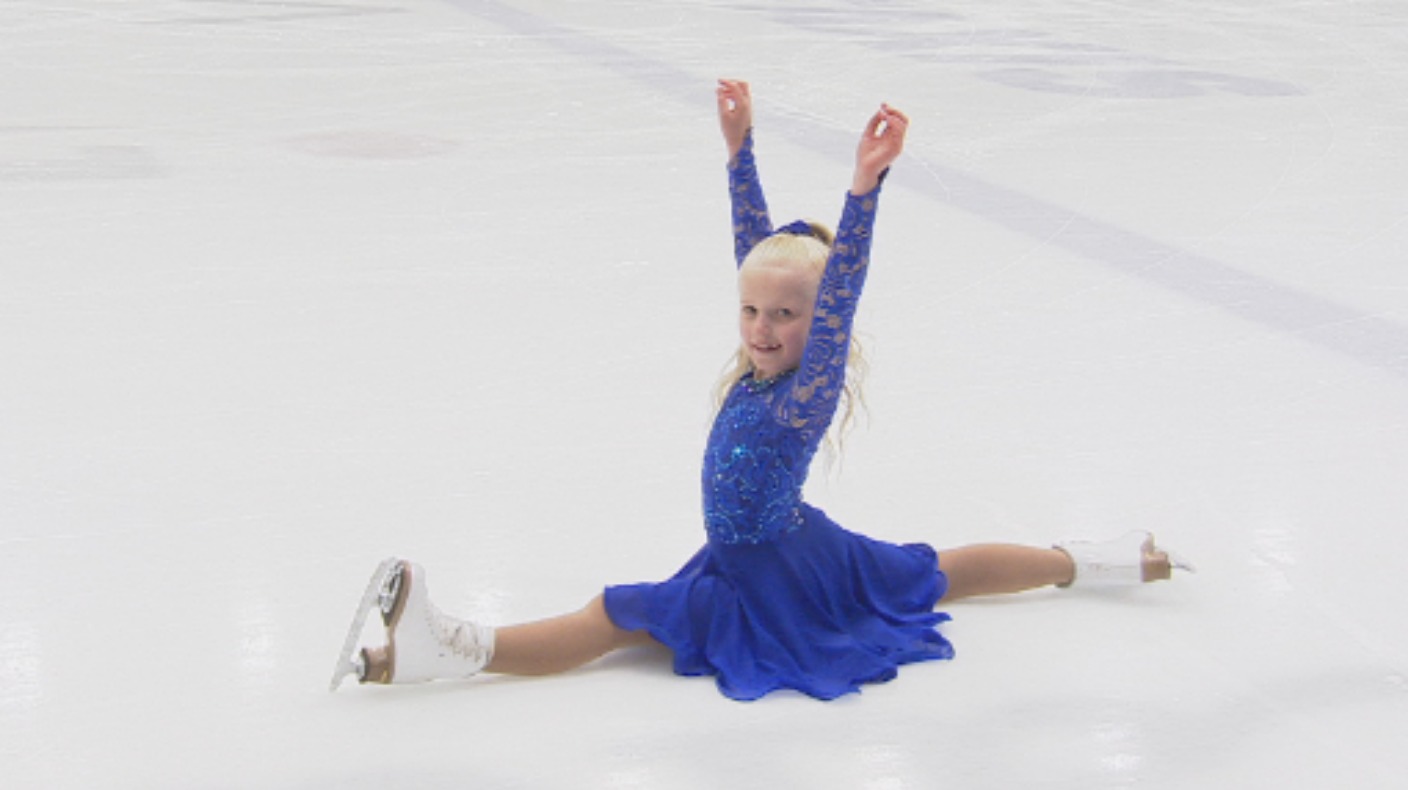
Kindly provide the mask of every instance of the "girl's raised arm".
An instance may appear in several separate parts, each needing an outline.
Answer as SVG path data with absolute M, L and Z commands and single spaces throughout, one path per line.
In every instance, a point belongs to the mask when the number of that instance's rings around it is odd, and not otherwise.
M 720 123 L 729 152 L 728 169 L 732 224 L 736 263 L 740 266 L 753 246 L 772 233 L 771 219 L 758 175 L 752 149 L 752 104 L 747 82 L 721 79 L 717 91 Z
M 880 186 L 886 172 L 902 151 L 908 120 L 903 113 L 885 104 L 867 122 L 858 148 L 855 173 L 819 289 L 806 348 L 784 416 L 794 427 L 824 432 L 833 417 L 843 391 L 855 313 L 866 278 Z

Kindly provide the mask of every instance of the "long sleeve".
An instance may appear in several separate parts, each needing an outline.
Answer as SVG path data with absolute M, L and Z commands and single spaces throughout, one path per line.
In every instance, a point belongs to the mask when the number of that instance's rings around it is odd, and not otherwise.
M 743 146 L 728 164 L 729 184 L 736 262 L 740 267 L 747 255 L 757 243 L 772 233 L 772 225 L 757 170 L 753 152 L 753 136 L 750 130 L 745 138 Z
M 843 389 L 853 321 L 867 274 L 872 237 L 881 185 L 861 197 L 848 193 L 837 233 L 818 292 L 806 349 L 801 361 L 788 403 L 784 405 L 783 418 L 794 428 L 824 433 L 838 405 Z

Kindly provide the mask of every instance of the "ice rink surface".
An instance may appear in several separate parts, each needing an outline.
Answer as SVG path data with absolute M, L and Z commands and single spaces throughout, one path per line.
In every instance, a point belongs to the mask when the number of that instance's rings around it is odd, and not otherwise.
M 1400 787 L 1408 767 L 1408 620 L 1403 602 L 1408 509 L 1408 7 L 1396 0 L 1228 2 L 726 2 L 11 0 L 0 8 L 0 775 L 10 788 L 977 788 Z M 808 496 L 848 527 L 893 541 L 1037 543 L 1147 529 L 1199 564 L 1200 574 L 1114 596 L 1055 590 L 947 607 L 956 661 L 907 667 L 896 681 L 830 704 L 782 693 L 748 705 L 725 700 L 709 680 L 674 677 L 660 652 L 624 653 L 560 678 L 326 691 L 336 649 L 367 574 L 389 553 L 420 560 L 443 607 L 497 625 L 576 609 L 606 584 L 666 578 L 702 543 L 697 476 L 714 381 L 735 344 L 735 304 L 724 160 L 711 93 L 718 75 L 753 81 L 760 167 L 776 219 L 838 217 L 860 125 L 882 99 L 912 115 L 909 145 L 885 191 L 860 327 L 871 346 L 870 421 L 853 435 L 839 469 L 815 468 Z

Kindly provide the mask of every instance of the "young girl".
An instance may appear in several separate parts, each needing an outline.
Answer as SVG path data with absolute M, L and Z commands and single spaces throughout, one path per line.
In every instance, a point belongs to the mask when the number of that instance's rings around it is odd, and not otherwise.
M 854 176 L 834 239 L 824 228 L 797 221 L 774 232 L 753 161 L 751 96 L 747 83 L 722 79 L 717 90 L 718 110 L 727 147 L 740 302 L 738 367 L 722 385 L 723 399 L 706 446 L 702 478 L 706 544 L 677 574 L 664 582 L 609 587 L 579 611 L 547 620 L 495 629 L 447 616 L 429 601 L 423 568 L 399 559 L 387 559 L 373 574 L 350 628 L 332 680 L 334 690 L 349 673 L 365 683 L 410 683 L 486 672 L 533 675 L 563 672 L 622 647 L 658 643 L 672 650 L 677 674 L 714 676 L 722 694 L 747 701 L 786 687 L 826 700 L 894 677 L 900 664 L 953 657 L 952 646 L 935 628 L 949 617 L 933 609 L 942 600 L 1074 584 L 1131 584 L 1169 578 L 1176 563 L 1141 532 L 1107 543 L 1068 542 L 1051 549 L 996 544 L 970 546 L 936 554 L 927 544 L 892 545 L 849 532 L 801 499 L 810 464 L 840 408 L 848 415 L 853 402 L 845 373 L 853 350 L 851 326 L 869 264 L 869 249 L 882 182 L 901 151 L 909 122 L 905 114 L 885 104 L 868 120 L 857 151 Z M 388 635 L 386 644 L 354 652 L 365 616 L 378 606 Z

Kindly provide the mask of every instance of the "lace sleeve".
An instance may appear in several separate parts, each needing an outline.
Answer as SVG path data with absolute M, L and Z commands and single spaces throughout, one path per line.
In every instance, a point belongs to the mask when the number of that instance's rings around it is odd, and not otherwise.
M 728 169 L 736 263 L 740 266 L 753 246 L 772 233 L 772 226 L 757 171 L 753 151 L 753 137 L 750 129 L 740 150 L 729 162 Z
M 783 421 L 795 428 L 819 435 L 825 432 L 838 406 L 843 389 L 853 321 L 868 269 L 871 241 L 880 190 L 879 186 L 862 197 L 848 194 L 839 227 L 818 293 L 807 343 L 790 395 L 779 415 Z

